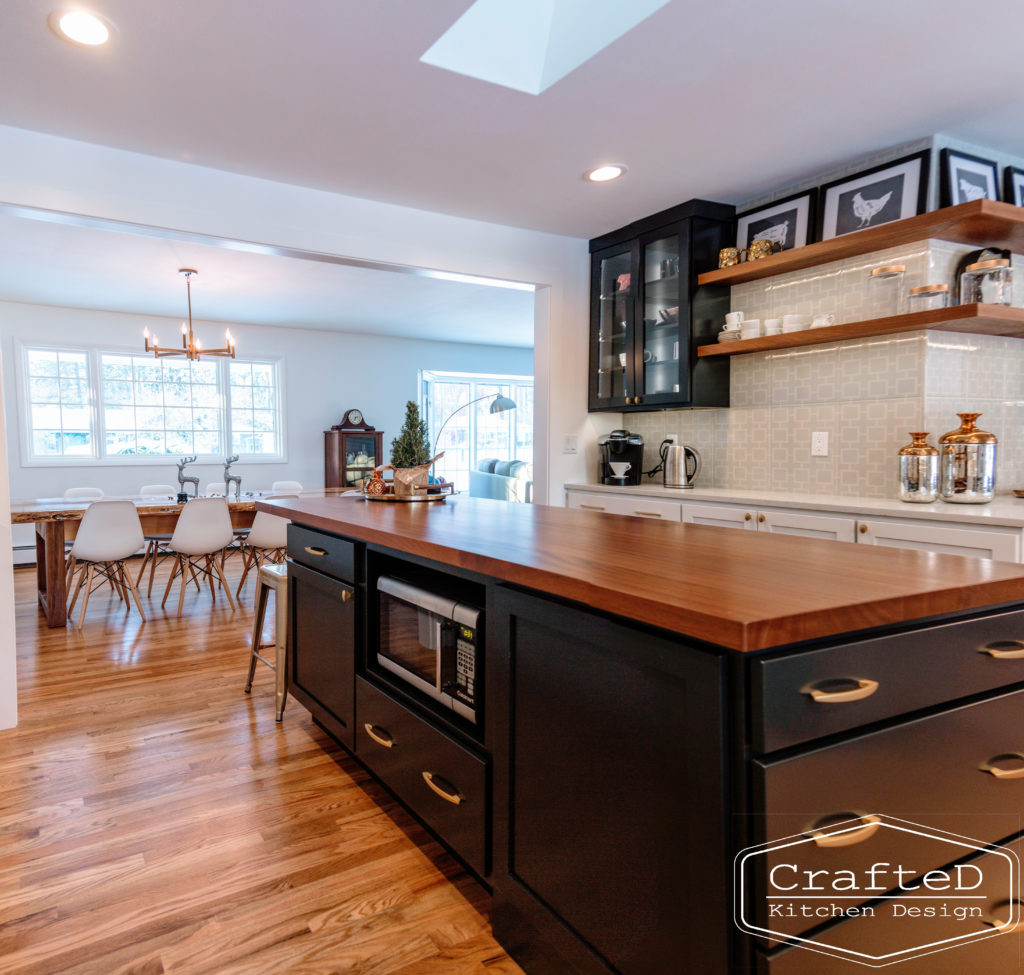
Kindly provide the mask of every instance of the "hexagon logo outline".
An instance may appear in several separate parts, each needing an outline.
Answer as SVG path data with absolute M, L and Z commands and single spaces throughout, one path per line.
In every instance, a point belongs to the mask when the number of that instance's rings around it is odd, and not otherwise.
M 977 931 L 921 945 L 875 955 L 817 941 L 797 934 L 775 931 L 747 917 L 747 911 L 753 903 L 747 882 L 747 863 L 754 857 L 778 850 L 815 842 L 814 836 L 800 833 L 744 848 L 734 856 L 734 923 L 746 933 L 763 937 L 771 941 L 838 958 L 867 967 L 878 968 L 1012 932 L 1021 921 L 1017 887 L 1020 863 L 1016 853 L 1004 847 L 882 814 L 876 813 L 834 823 L 816 833 L 837 836 L 863 829 L 866 820 L 880 828 L 889 829 L 939 841 L 989 856 L 1001 857 L 1007 863 L 1009 880 L 1006 895 L 1010 908 L 1010 916 L 1005 921 Z M 856 898 L 864 906 L 884 900 L 898 900 L 903 894 L 872 897 L 859 894 Z M 832 900 L 853 899 L 836 896 L 827 898 Z M 830 924 L 822 933 L 834 930 L 835 926 Z M 919 879 L 933 872 L 927 870 Z M 959 858 L 953 858 L 950 863 L 959 862 Z

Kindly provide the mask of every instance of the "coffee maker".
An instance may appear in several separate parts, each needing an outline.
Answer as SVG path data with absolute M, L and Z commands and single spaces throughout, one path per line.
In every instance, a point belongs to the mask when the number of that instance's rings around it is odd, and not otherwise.
M 597 440 L 600 452 L 599 479 L 604 484 L 624 486 L 640 484 L 643 472 L 643 437 L 638 434 L 631 434 L 626 429 L 614 430 Z M 619 467 L 620 464 L 629 465 L 624 469 Z M 621 472 L 616 474 L 616 468 Z

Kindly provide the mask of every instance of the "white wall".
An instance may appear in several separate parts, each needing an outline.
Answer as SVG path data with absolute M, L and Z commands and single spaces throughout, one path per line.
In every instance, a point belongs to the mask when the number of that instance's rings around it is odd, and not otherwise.
M 13 566 L 9 560 L 0 558 L 0 729 L 13 728 L 17 722 L 16 666 L 13 579 Z M 0 511 L 10 511 L 10 494 L 8 488 L 5 424 L 0 430 Z M 0 552 L 9 551 L 12 543 L 9 519 L 0 517 Z M 7 381 L 0 379 L 0 395 L 4 392 Z

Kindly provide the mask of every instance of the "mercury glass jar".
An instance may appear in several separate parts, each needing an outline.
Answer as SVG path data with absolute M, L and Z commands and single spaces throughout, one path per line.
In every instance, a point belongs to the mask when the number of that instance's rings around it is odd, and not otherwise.
M 945 283 L 934 283 L 913 288 L 908 292 L 907 307 L 909 313 L 948 308 L 949 298 L 949 285 Z
M 960 428 L 945 434 L 939 439 L 940 457 L 940 495 L 943 501 L 958 503 L 989 503 L 994 497 L 997 438 L 993 434 L 977 429 L 976 422 L 981 413 L 957 413 L 961 420 Z
M 969 265 L 960 277 L 960 304 L 981 303 L 1011 305 L 1013 288 L 1012 270 L 1009 259 L 1002 258 L 984 261 Z
M 900 484 L 899 497 L 901 501 L 913 503 L 926 503 L 935 501 L 938 496 L 939 478 L 939 450 L 926 442 L 928 432 L 911 432 L 912 442 L 899 450 L 899 470 Z

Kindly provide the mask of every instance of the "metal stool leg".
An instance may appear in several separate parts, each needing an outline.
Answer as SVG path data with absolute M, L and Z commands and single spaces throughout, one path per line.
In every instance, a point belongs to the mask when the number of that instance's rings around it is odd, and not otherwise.
M 257 660 L 263 659 L 258 652 L 263 647 L 262 640 L 262 631 L 264 623 L 269 586 L 260 579 L 257 583 L 257 594 L 248 677 L 245 689 L 245 693 L 251 693 Z

